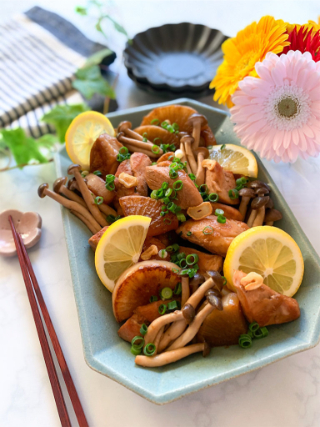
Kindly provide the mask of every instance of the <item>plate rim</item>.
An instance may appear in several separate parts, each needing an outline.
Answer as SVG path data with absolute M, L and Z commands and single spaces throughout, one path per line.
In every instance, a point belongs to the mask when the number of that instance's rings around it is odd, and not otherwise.
M 162 393 L 153 392 L 147 389 L 138 386 L 130 380 L 125 381 L 118 373 L 112 370 L 112 377 L 110 371 L 101 369 L 101 363 L 96 359 L 94 354 L 90 347 L 90 338 L 89 329 L 86 325 L 86 311 L 79 296 L 76 293 L 76 286 L 75 282 L 79 281 L 77 270 L 72 262 L 70 262 L 71 248 L 73 244 L 71 236 L 71 221 L 67 211 L 61 205 L 64 232 L 67 248 L 73 288 L 76 303 L 85 361 L 90 368 L 126 387 L 140 396 L 155 404 L 160 405 L 166 404 L 209 387 L 213 386 L 256 370 L 269 365 L 290 356 L 315 347 L 320 341 L 320 321 L 315 325 L 314 332 L 310 338 L 309 342 L 300 342 L 298 349 L 287 349 L 283 350 L 281 356 L 270 355 L 251 363 L 250 368 L 243 371 L 243 366 L 238 368 L 240 372 L 217 380 L 210 378 L 200 384 L 198 383 L 186 386 L 182 391 L 177 389 Z M 114 118 L 119 115 L 146 112 L 157 107 L 176 104 L 192 106 L 196 108 L 197 106 L 204 107 L 226 118 L 230 118 L 230 112 L 200 102 L 189 98 L 179 98 L 171 101 L 150 104 L 117 111 L 107 114 L 107 118 Z M 275 184 L 271 176 L 258 155 L 254 153 L 257 159 L 259 166 L 264 172 L 270 181 L 275 192 L 280 194 L 282 201 L 290 216 L 295 219 L 294 215 L 286 201 Z M 296 230 L 300 236 L 307 244 L 310 251 L 320 266 L 320 258 L 297 220 L 295 224 Z M 61 167 L 60 153 L 65 149 L 62 145 L 60 149 L 54 156 L 55 168 L 57 176 L 61 176 L 62 172 Z

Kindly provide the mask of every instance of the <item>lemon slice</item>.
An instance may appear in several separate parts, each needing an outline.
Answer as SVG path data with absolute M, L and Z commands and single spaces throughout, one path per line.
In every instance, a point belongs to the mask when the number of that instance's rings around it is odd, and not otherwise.
M 241 174 L 250 177 L 256 178 L 258 175 L 258 167 L 256 159 L 252 152 L 241 146 L 230 144 L 218 145 L 212 147 L 209 151 L 209 158 L 217 161 L 223 168 L 232 172 L 236 174 Z
M 104 233 L 98 244 L 95 254 L 95 265 L 97 273 L 100 279 L 110 292 L 113 292 L 117 280 L 126 269 L 138 262 L 145 238 L 146 238 L 151 219 L 147 217 L 138 215 L 133 215 L 121 219 L 113 223 Z
M 80 164 L 83 170 L 89 170 L 90 164 L 90 153 L 92 146 L 97 138 L 104 133 L 114 136 L 114 129 L 111 123 L 107 117 L 100 113 L 92 111 L 88 111 L 80 114 L 72 121 L 66 133 L 65 140 L 66 138 L 66 149 L 70 158 L 73 163 Z
M 224 264 L 224 274 L 228 283 L 228 287 L 235 290 L 233 286 L 233 274 L 235 270 L 240 270 L 246 273 L 255 272 L 264 277 L 264 284 L 276 291 L 284 295 L 291 297 L 298 291 L 302 281 L 304 269 L 304 261 L 300 249 L 292 237 L 282 230 L 278 228 L 270 226 L 260 226 L 249 229 L 237 236 L 232 242 L 227 253 Z

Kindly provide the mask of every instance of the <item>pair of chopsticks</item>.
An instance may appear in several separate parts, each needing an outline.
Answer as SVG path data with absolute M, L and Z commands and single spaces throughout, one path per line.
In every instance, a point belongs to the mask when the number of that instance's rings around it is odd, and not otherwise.
M 78 395 L 65 359 L 57 336 L 48 311 L 33 269 L 21 236 L 17 232 L 11 216 L 8 219 L 11 227 L 19 261 L 23 276 L 37 331 L 54 397 L 61 422 L 62 427 L 72 427 L 71 424 L 55 367 L 42 320 L 41 313 L 43 318 L 64 379 L 77 419 L 80 427 L 89 427 Z M 40 315 L 39 306 L 41 311 Z

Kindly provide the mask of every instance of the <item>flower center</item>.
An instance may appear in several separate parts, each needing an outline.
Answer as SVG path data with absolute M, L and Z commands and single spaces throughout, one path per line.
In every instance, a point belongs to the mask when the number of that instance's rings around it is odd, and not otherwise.
M 279 101 L 277 106 L 278 112 L 279 115 L 286 118 L 292 118 L 298 114 L 299 114 L 299 110 L 300 108 L 298 100 L 291 97 L 287 97 Z
M 248 65 L 252 62 L 252 58 L 253 54 L 252 52 L 247 52 L 241 59 L 237 64 L 236 67 L 236 72 L 240 72 L 248 67 Z

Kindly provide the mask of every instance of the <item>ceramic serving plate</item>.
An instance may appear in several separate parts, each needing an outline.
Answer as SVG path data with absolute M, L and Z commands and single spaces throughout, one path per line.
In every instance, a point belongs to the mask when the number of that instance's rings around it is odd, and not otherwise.
M 320 260 L 264 166 L 258 157 L 259 171 L 259 178 L 271 185 L 275 207 L 283 213 L 283 219 L 276 224 L 291 235 L 296 241 L 301 249 L 305 263 L 305 275 L 300 289 L 296 296 L 301 309 L 301 316 L 299 320 L 278 326 L 269 327 L 268 339 L 256 340 L 251 350 L 244 350 L 237 346 L 213 348 L 209 357 L 203 359 L 199 353 L 171 365 L 157 369 L 148 369 L 136 366 L 134 362 L 134 357 L 130 352 L 130 345 L 118 337 L 117 332 L 119 325 L 115 320 L 112 313 L 111 294 L 100 282 L 94 268 L 94 253 L 87 243 L 89 232 L 82 223 L 63 208 L 62 213 L 75 297 L 77 306 L 86 362 L 91 368 L 109 377 L 145 398 L 157 404 L 164 404 L 188 394 L 257 369 L 291 355 L 315 346 L 319 340 L 320 330 Z M 175 103 L 190 106 L 206 116 L 219 144 L 229 143 L 240 144 L 232 128 L 228 113 L 188 99 L 180 99 L 173 102 L 146 106 L 109 114 L 109 118 L 115 127 L 123 120 L 130 120 L 135 128 L 139 125 L 143 116 L 156 107 Z M 57 176 L 67 175 L 67 168 L 70 162 L 64 149 L 56 158 Z

